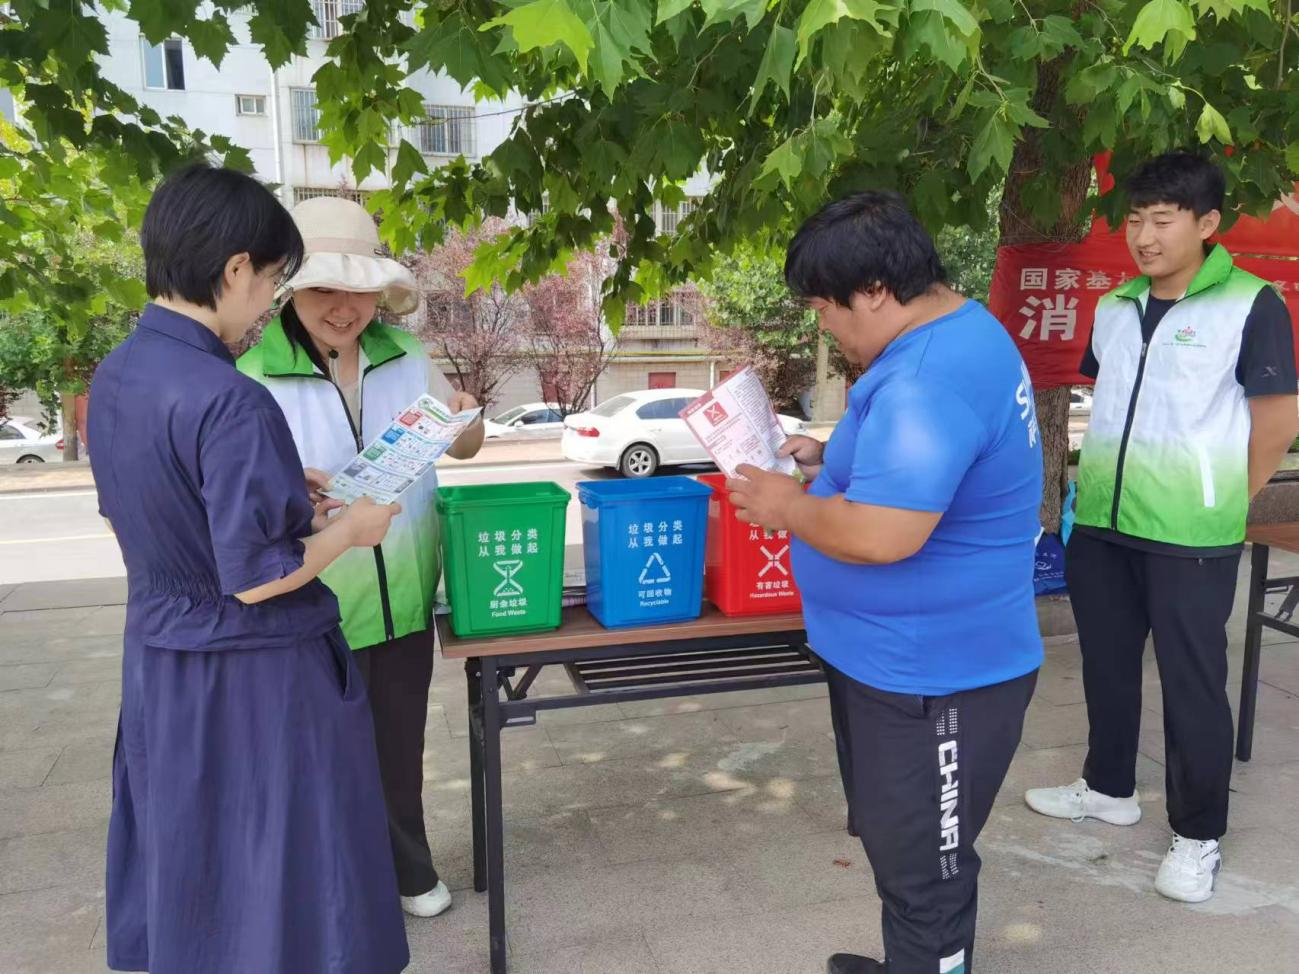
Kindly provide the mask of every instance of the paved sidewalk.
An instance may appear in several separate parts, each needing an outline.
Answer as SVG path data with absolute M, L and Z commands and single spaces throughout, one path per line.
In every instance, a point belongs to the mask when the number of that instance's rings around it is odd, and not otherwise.
M 527 974 L 818 974 L 834 949 L 879 953 L 878 902 L 861 847 L 843 832 L 844 811 L 823 690 L 808 688 L 643 703 L 544 715 L 538 725 L 503 734 L 512 971 Z M 1270 974 L 1299 968 L 1299 642 L 1271 633 L 1264 659 L 1254 762 L 1237 768 L 1224 872 L 1216 898 L 1199 908 L 1164 902 L 1151 887 L 1166 841 L 1158 676 L 1148 657 L 1145 729 L 1138 774 L 1146 818 L 1134 829 L 1050 821 L 1028 812 L 1019 797 L 1026 786 L 1076 778 L 1087 732 L 1075 643 L 1053 639 L 1018 755 L 980 846 L 984 856 L 978 961 L 980 974 Z M 109 772 L 119 694 L 123 582 L 115 580 L 0 587 L 0 973 L 81 974 L 104 971 L 103 854 L 110 795 Z M 456 907 L 443 918 L 408 922 L 414 973 L 483 974 L 487 969 L 485 897 L 471 892 L 466 717 L 462 670 L 438 663 L 429 718 L 426 805 L 434 858 L 456 894 Z M 1231 693 L 1237 692 L 1242 623 L 1238 612 L 1233 636 Z

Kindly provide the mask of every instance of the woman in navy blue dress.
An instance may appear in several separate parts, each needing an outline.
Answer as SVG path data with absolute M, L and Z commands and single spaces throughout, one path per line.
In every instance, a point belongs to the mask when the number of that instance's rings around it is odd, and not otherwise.
M 241 173 L 199 165 L 180 170 L 158 188 L 145 215 L 142 237 L 150 303 L 133 334 L 102 363 L 91 386 L 89 424 L 97 446 L 92 464 L 102 511 L 118 536 L 128 574 L 129 595 L 124 644 L 122 705 L 114 764 L 106 895 L 108 963 L 115 970 L 184 974 L 397 974 L 409 957 L 397 894 L 370 714 L 362 682 L 339 631 L 337 601 L 315 576 L 347 548 L 379 544 L 395 511 L 364 500 L 331 518 L 310 503 L 291 434 L 271 394 L 236 370 L 224 343 L 238 340 L 270 303 L 277 283 L 302 261 L 302 241 L 286 211 L 262 185 Z

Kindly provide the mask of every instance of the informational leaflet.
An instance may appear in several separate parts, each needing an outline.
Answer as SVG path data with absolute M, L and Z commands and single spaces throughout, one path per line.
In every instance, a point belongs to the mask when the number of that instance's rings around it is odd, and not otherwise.
M 324 494 L 349 504 L 365 495 L 382 504 L 390 504 L 432 468 L 436 462 L 481 413 L 480 407 L 455 413 L 444 404 L 430 396 L 423 396 L 399 413 L 386 430 L 333 477 Z
M 751 366 L 746 366 L 686 407 L 680 415 L 726 477 L 735 477 L 739 466 L 747 464 L 769 471 L 793 474 L 797 466 L 791 457 L 777 458 L 777 451 L 787 438 L 759 376 Z

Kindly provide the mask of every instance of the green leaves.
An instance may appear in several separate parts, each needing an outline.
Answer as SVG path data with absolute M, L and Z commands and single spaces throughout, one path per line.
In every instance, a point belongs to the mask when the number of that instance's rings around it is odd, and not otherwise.
M 1201 142 L 1207 142 L 1215 138 L 1224 145 L 1230 145 L 1232 141 L 1231 130 L 1225 117 L 1210 104 L 1205 101 L 1195 128 Z
M 1188 43 L 1196 38 L 1195 20 L 1189 8 L 1180 0 L 1149 0 L 1138 14 L 1123 50 L 1126 56 L 1134 45 L 1152 49 L 1162 43 L 1165 48 L 1165 57 L 1171 64 L 1180 58 Z
M 636 0 L 595 0 L 591 5 L 592 18 L 590 22 L 595 52 L 591 73 L 607 94 L 612 94 L 626 76 L 628 64 L 633 64 L 637 54 L 649 54 L 651 50 L 650 39 L 651 25 L 648 6 Z
M 790 79 L 796 51 L 796 38 L 794 32 L 788 28 L 776 24 L 773 29 L 753 84 L 749 102 L 748 114 L 751 116 L 765 89 L 770 84 L 780 89 L 788 101 L 790 90 Z
M 975 180 L 979 180 L 992 164 L 1003 173 L 1009 169 L 1018 132 L 1018 128 L 1008 119 L 1004 105 L 986 114 L 982 125 L 972 145 L 967 165 L 970 176 Z
M 802 172 L 802 137 L 796 134 L 785 140 L 767 156 L 758 175 L 758 181 L 768 180 L 773 176 L 777 176 L 787 189 L 792 187 L 794 179 Z
M 688 9 L 694 4 L 694 0 L 660 0 L 655 24 L 662 24 Z
M 797 35 L 799 51 L 798 62 L 805 60 L 808 55 L 813 38 L 826 27 L 838 23 L 842 18 L 847 17 L 866 22 L 880 32 L 887 30 L 890 13 L 896 18 L 896 13 L 888 5 L 870 0 L 811 0 L 799 18 L 797 26 Z
M 662 119 L 653 125 L 640 145 L 642 154 L 632 157 L 633 164 L 639 159 L 649 172 L 661 172 L 667 180 L 685 180 L 694 175 L 698 169 L 704 150 L 703 138 L 697 127 L 691 125 L 681 119 Z
M 236 39 L 227 21 L 223 16 L 215 15 L 211 20 L 197 20 L 190 25 L 189 39 L 197 56 L 206 58 L 219 67 L 228 49 L 236 44 Z
M 64 12 L 44 18 L 39 32 L 43 42 L 62 60 L 71 65 L 76 65 L 88 60 L 94 54 L 108 54 L 107 33 L 102 23 L 96 18 L 83 15 L 79 10 L 75 12 Z
M 959 34 L 965 37 L 971 36 L 979 30 L 978 22 L 965 5 L 959 0 L 912 0 L 911 9 L 915 11 L 934 11 L 950 22 Z
M 495 27 L 508 27 L 521 53 L 562 43 L 573 55 L 584 73 L 587 69 L 588 56 L 595 43 L 591 32 L 583 21 L 579 19 L 565 0 L 533 0 L 489 21 L 479 29 L 486 30 Z
M 811 202 L 823 192 L 820 188 L 825 177 L 838 161 L 851 155 L 856 148 L 844 131 L 844 119 L 836 115 L 817 119 L 807 128 L 790 136 L 767 155 L 755 181 L 759 185 L 774 185 L 778 182 Z
M 447 227 L 552 203 L 546 218 L 495 243 L 476 260 L 470 281 L 519 284 L 611 232 L 610 202 L 618 210 L 617 269 L 603 297 L 615 320 L 626 297 L 707 275 L 713 262 L 742 240 L 780 249 L 799 220 L 828 197 L 867 185 L 907 190 L 928 225 L 987 226 L 988 195 L 1006 176 L 1014 182 L 1018 211 L 1045 227 L 1059 213 L 1060 182 L 1099 149 L 1117 148 L 1123 162 L 1198 140 L 1237 148 L 1225 162 L 1233 192 L 1246 206 L 1267 205 L 1299 166 L 1293 119 L 1299 118 L 1299 88 L 1276 61 L 1284 24 L 1270 0 L 1105 0 L 1081 5 L 1013 0 L 510 0 L 497 4 L 415 0 L 372 0 L 328 46 L 328 60 L 315 74 L 322 142 L 359 177 L 385 171 L 393 183 L 373 200 L 384 217 L 383 238 L 399 250 L 441 239 Z M 0 24 L 0 79 L 23 103 L 21 137 L 0 126 L 0 201 L 0 303 L 21 301 L 80 329 L 111 292 L 100 269 L 68 243 L 90 237 L 106 247 L 119 227 L 135 224 L 156 174 L 191 154 L 215 151 L 237 166 L 249 164 L 239 147 L 146 109 L 98 73 L 107 35 L 87 0 L 41 6 L 42 0 L 20 0 L 9 7 L 30 22 Z M 479 132 L 480 157 L 436 164 L 389 134 L 391 123 L 412 124 L 431 91 L 412 71 L 444 72 L 481 100 L 506 99 L 508 139 L 494 148 L 486 125 Z M 131 15 L 148 38 L 181 36 L 198 55 L 218 63 L 234 39 L 227 23 L 238 0 L 129 0 Z M 275 65 L 306 49 L 310 0 L 260 0 L 252 7 L 251 34 Z M 686 234 L 656 237 L 650 213 L 705 171 L 710 187 Z M 1008 173 L 1021 139 L 1032 139 L 1034 174 Z
M 1090 103 L 1114 84 L 1118 76 L 1118 70 L 1112 62 L 1103 59 L 1086 67 L 1071 76 L 1066 86 L 1066 98 L 1070 105 L 1084 105 Z
M 408 141 L 403 139 L 398 148 L 397 157 L 393 166 L 392 175 L 394 184 L 401 186 L 407 185 L 416 174 L 424 174 L 428 172 L 428 164 L 420 152 Z
M 493 54 L 488 38 L 471 25 L 457 8 L 435 23 L 428 23 L 401 47 L 408 59 L 408 68 L 412 71 L 425 67 L 435 70 L 444 70 L 465 88 L 479 81 L 501 97 L 510 89 L 510 78 L 502 59 Z
M 267 58 L 273 68 L 282 67 L 295 54 L 306 53 L 306 33 L 313 20 L 311 6 L 301 0 L 259 0 L 249 21 L 250 33 L 253 41 L 262 45 Z M 161 3 L 166 0 L 150 0 Z
M 1196 6 L 1202 17 L 1212 12 L 1219 21 L 1224 21 L 1241 14 L 1248 10 L 1252 9 L 1267 15 L 1271 15 L 1272 11 L 1269 6 L 1269 0 L 1196 0 Z
M 706 25 L 724 22 L 732 22 L 743 16 L 750 31 L 754 30 L 763 21 L 767 8 L 767 0 L 701 0 L 701 5 L 707 14 Z
M 957 0 L 913 0 L 906 30 L 906 50 L 912 57 L 926 48 L 930 55 L 946 65 L 953 72 L 958 71 L 967 60 L 973 60 L 977 51 L 980 32 L 978 23 L 966 7 Z

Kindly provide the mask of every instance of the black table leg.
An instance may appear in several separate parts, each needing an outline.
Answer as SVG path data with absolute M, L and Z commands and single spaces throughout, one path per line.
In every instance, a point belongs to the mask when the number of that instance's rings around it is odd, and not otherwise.
M 1264 600 L 1266 591 L 1269 556 L 1269 547 L 1255 543 L 1252 548 L 1244 660 L 1239 709 L 1236 757 L 1243 762 L 1251 759 L 1260 663 Z
M 504 889 L 503 820 L 500 741 L 501 724 L 497 662 L 494 658 L 486 657 L 480 661 L 480 681 L 482 704 L 483 768 L 486 829 L 485 833 L 489 918 L 490 960 L 492 974 L 507 974 L 507 958 Z
M 487 888 L 485 829 L 485 810 L 483 764 L 483 715 L 479 660 L 472 658 L 465 662 L 469 715 L 469 746 L 472 814 L 473 884 L 475 892 L 484 892 Z

